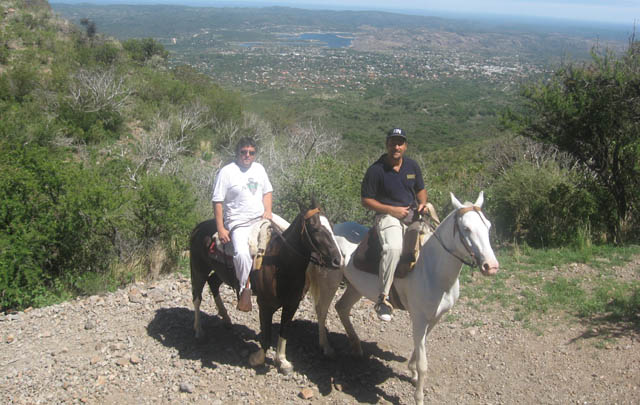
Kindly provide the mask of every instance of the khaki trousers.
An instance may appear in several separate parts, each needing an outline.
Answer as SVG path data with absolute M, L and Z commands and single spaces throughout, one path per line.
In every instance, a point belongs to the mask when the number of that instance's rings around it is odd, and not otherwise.
M 390 215 L 376 215 L 377 230 L 380 242 L 382 246 L 381 258 L 379 266 L 379 289 L 381 294 L 388 296 L 393 281 L 393 277 L 402 252 L 403 236 L 406 226 L 398 219 Z

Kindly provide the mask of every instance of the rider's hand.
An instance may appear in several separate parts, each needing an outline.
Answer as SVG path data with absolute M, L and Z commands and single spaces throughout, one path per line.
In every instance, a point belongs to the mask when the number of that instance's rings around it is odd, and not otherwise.
M 394 217 L 398 219 L 402 219 L 408 215 L 409 211 L 409 207 L 399 207 L 393 206 L 389 208 L 389 214 Z
M 272 213 L 271 211 L 265 211 L 262 216 L 263 219 L 267 219 L 271 220 L 273 218 Z
M 426 214 L 427 212 L 427 204 L 425 203 L 420 203 L 418 206 L 417 210 L 419 214 Z
M 230 241 L 230 235 L 228 230 L 224 228 L 222 228 L 218 230 L 218 234 L 220 241 L 224 244 L 229 243 Z

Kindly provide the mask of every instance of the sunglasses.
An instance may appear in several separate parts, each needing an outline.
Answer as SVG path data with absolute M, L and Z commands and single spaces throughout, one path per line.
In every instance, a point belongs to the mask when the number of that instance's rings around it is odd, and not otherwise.
M 256 153 L 256 151 L 254 150 L 240 150 L 240 155 L 247 155 L 254 156 Z

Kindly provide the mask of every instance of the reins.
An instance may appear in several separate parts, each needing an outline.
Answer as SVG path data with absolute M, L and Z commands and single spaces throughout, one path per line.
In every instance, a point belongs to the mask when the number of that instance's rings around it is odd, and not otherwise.
M 310 247 L 311 253 L 315 252 L 319 253 L 319 248 L 317 246 L 313 241 L 309 234 L 308 230 L 306 228 L 306 220 L 317 214 L 319 214 L 320 210 L 319 208 L 315 208 L 310 210 L 303 216 L 301 229 L 300 233 L 301 239 L 306 239 Z M 282 232 L 281 232 L 275 227 L 276 234 L 291 251 L 303 259 L 307 257 L 301 253 L 287 241 Z M 316 264 L 323 266 L 325 265 L 324 261 L 321 254 L 319 254 L 320 260 L 316 258 L 310 253 L 310 260 Z
M 475 255 L 471 249 L 471 247 L 467 245 L 463 237 L 462 232 L 459 228 L 459 219 L 465 214 L 471 211 L 476 212 L 480 217 L 483 223 L 487 226 L 481 214 L 481 208 L 477 206 L 471 206 L 467 207 L 463 207 L 457 210 L 455 214 L 455 223 L 453 233 L 455 238 L 456 230 L 458 231 L 460 241 L 474 261 L 470 262 L 461 257 L 452 251 L 446 246 L 444 244 L 438 235 L 437 228 L 434 232 L 434 236 L 436 239 L 444 249 L 446 251 L 464 264 L 472 268 L 478 266 L 475 259 Z

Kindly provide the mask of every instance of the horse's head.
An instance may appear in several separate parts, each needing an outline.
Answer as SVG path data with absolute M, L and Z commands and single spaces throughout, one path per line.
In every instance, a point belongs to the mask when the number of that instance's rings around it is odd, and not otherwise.
M 341 267 L 343 259 L 333 232 L 331 223 L 325 215 L 321 213 L 320 208 L 313 202 L 313 208 L 307 210 L 303 215 L 304 221 L 303 232 L 303 242 L 307 244 L 311 252 L 311 260 L 313 263 L 324 267 L 336 269 Z
M 451 201 L 455 209 L 455 216 L 454 235 L 459 234 L 459 240 L 468 254 L 472 257 L 479 268 L 484 275 L 493 275 L 497 273 L 499 269 L 499 264 L 492 249 L 489 238 L 489 234 L 491 223 L 485 216 L 481 210 L 482 205 L 484 201 L 483 192 L 480 192 L 478 198 L 474 204 L 463 204 L 458 201 L 455 196 L 451 193 Z

